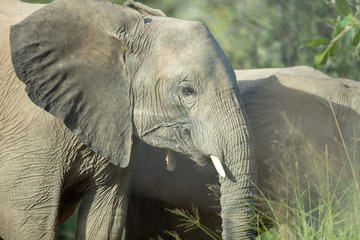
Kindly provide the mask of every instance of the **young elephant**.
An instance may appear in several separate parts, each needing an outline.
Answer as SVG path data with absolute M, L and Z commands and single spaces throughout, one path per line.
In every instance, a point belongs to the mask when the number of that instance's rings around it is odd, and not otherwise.
M 83 0 L 57 0 L 45 6 L 34 6 L 13 0 L 0 2 L 0 52 L 0 195 L 0 237 L 4 239 L 54 239 L 57 225 L 61 224 L 73 211 L 77 204 L 81 201 L 77 225 L 76 239 L 120 239 L 125 222 L 129 191 L 132 162 L 139 139 L 154 146 L 170 149 L 190 155 L 195 162 L 204 165 L 212 157 L 221 175 L 222 196 L 224 239 L 245 239 L 251 236 L 251 210 L 245 200 L 252 204 L 255 190 L 251 182 L 256 182 L 256 168 L 253 139 L 240 97 L 234 72 L 227 58 L 206 27 L 201 23 L 164 17 L 160 12 L 140 4 L 130 2 L 123 6 L 113 5 L 105 1 Z
M 360 82 L 343 79 L 335 79 L 311 68 L 303 67 L 298 67 L 274 69 L 235 70 L 242 98 L 252 126 L 255 137 L 258 172 L 258 187 L 269 200 L 291 202 L 293 197 L 286 188 L 290 183 L 286 176 L 291 176 L 293 170 L 297 171 L 300 177 L 298 184 L 306 189 L 309 185 L 312 192 L 312 199 L 316 199 L 317 190 L 314 185 L 320 182 L 320 186 L 324 185 L 328 176 L 327 168 L 336 177 L 353 176 L 349 165 L 344 166 L 343 144 L 348 146 L 348 151 L 358 143 L 360 116 Z M 168 235 L 164 234 L 164 230 L 177 230 L 181 235 L 182 239 L 208 239 L 208 236 L 201 231 L 184 232 L 184 228 L 175 227 L 183 222 L 178 221 L 176 216 L 163 208 L 180 208 L 191 209 L 192 203 L 199 208 L 201 222 L 213 230 L 221 230 L 221 220 L 218 216 L 219 208 L 213 207 L 220 204 L 210 197 L 211 193 L 207 186 L 217 184 L 218 178 L 214 168 L 209 165 L 205 170 L 197 167 L 183 155 L 173 152 L 171 162 L 175 168 L 172 172 L 166 169 L 165 155 L 162 150 L 140 143 L 134 165 L 134 172 L 132 184 L 127 231 L 136 236 L 126 239 L 147 239 L 151 237 L 155 238 L 159 235 L 166 239 Z M 143 212 L 158 216 L 158 222 L 152 222 Z M 281 206 L 277 208 L 273 206 L 279 219 L 281 215 Z M 271 214 L 264 205 L 261 210 Z M 284 166 L 294 168 L 284 170 Z M 138 224 L 135 229 L 133 222 Z

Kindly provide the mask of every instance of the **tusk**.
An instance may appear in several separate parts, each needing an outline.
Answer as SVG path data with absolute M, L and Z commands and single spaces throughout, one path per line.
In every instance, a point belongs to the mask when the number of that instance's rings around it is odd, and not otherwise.
M 165 151 L 166 156 L 167 168 L 168 171 L 173 171 L 175 169 L 176 163 L 175 152 L 171 150 L 167 149 Z
M 210 157 L 217 171 L 220 176 L 224 177 L 226 176 L 225 171 L 219 158 L 215 156 L 211 155 L 210 156 Z

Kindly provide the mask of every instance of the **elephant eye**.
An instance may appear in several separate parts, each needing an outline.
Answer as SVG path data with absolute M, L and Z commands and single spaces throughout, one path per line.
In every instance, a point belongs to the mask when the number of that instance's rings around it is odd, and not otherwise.
M 199 89 L 197 85 L 192 82 L 188 81 L 183 81 L 178 85 L 179 87 L 177 88 L 178 94 L 180 98 L 179 98 L 182 104 L 186 106 L 188 109 L 192 108 L 195 103 L 198 96 L 198 91 Z
M 181 92 L 182 90 L 182 94 L 185 96 L 188 96 L 195 95 L 195 90 L 191 87 L 182 87 Z

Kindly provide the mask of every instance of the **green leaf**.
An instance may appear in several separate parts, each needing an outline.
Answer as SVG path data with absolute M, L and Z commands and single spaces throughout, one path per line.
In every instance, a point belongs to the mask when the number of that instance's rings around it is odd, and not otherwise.
M 307 47 L 311 47 L 327 44 L 331 41 L 327 38 L 318 38 L 314 39 L 304 43 L 304 44 L 301 45 Z
M 341 28 L 342 27 L 351 26 L 355 24 L 355 22 L 353 18 L 349 18 L 348 17 L 344 18 L 340 23 Z
M 357 47 L 359 45 L 360 41 L 360 30 L 359 30 L 354 37 L 352 41 L 352 45 L 353 47 Z
M 329 48 L 325 48 L 325 49 L 317 53 L 314 57 L 314 62 L 315 68 L 319 67 L 320 65 L 324 65 L 326 62 L 327 61 Z
M 332 32 L 331 37 L 333 38 L 338 35 L 341 31 L 341 26 L 339 22 L 337 21 Z
M 329 55 L 330 57 L 334 57 L 336 53 L 339 43 L 337 40 L 331 47 L 329 51 Z
M 335 0 L 336 6 L 337 11 L 344 17 L 351 16 L 353 16 L 352 10 L 350 6 L 347 1 L 348 0 Z

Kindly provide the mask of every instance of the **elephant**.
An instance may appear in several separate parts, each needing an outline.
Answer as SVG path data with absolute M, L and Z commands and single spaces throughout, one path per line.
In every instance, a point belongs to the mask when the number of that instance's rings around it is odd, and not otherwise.
M 203 23 L 166 17 L 161 11 L 130 1 L 120 6 L 105 1 L 87 0 L 56 0 L 46 5 L 32 5 L 13 0 L 0 2 L 1 36 L 0 41 L 0 183 L 0 237 L 4 239 L 55 239 L 56 227 L 66 220 L 80 202 L 75 239 L 120 239 L 125 225 L 134 155 L 139 141 L 161 148 L 185 154 L 198 164 L 203 165 L 213 162 L 217 167 L 221 184 L 222 199 L 223 239 L 249 239 L 252 235 L 253 214 L 249 205 L 254 204 L 257 191 L 254 185 L 257 178 L 254 144 L 254 139 L 240 95 L 233 68 L 221 48 Z
M 300 176 L 300 185 L 306 187 L 320 181 L 326 182 L 326 165 L 343 178 L 351 173 L 340 173 L 343 169 L 343 145 L 347 146 L 349 152 L 359 146 L 360 102 L 360 82 L 345 79 L 333 78 L 310 67 L 302 66 L 297 67 L 265 69 L 235 70 L 237 80 L 255 138 L 257 167 L 258 167 L 258 187 L 268 200 L 289 202 L 293 197 L 286 189 L 289 180 L 284 175 L 284 165 L 293 166 Z M 176 226 L 184 222 L 179 221 L 177 216 L 163 209 L 181 208 L 190 211 L 193 205 L 197 206 L 201 222 L 214 231 L 221 231 L 221 219 L 218 199 L 210 198 L 218 182 L 216 172 L 212 165 L 200 169 L 184 155 L 177 153 L 172 153 L 174 169 L 167 169 L 164 150 L 150 146 L 141 141 L 134 162 L 134 171 L 132 181 L 127 230 L 130 236 L 126 239 L 153 239 L 160 235 L 163 239 L 171 239 L 163 230 L 175 231 L 180 234 L 181 239 L 210 239 L 203 231 L 194 231 L 184 232 L 184 228 Z M 268 206 L 260 201 L 256 207 L 268 216 L 273 215 Z M 280 219 L 281 206 L 273 205 L 273 210 Z M 149 212 L 154 216 L 158 216 L 158 221 L 153 221 L 146 217 Z M 312 156 L 315 154 L 318 168 L 313 169 Z M 311 186 L 313 199 L 317 199 L 315 186 Z M 290 156 L 284 149 L 292 151 Z M 265 224 L 275 225 L 269 221 Z

